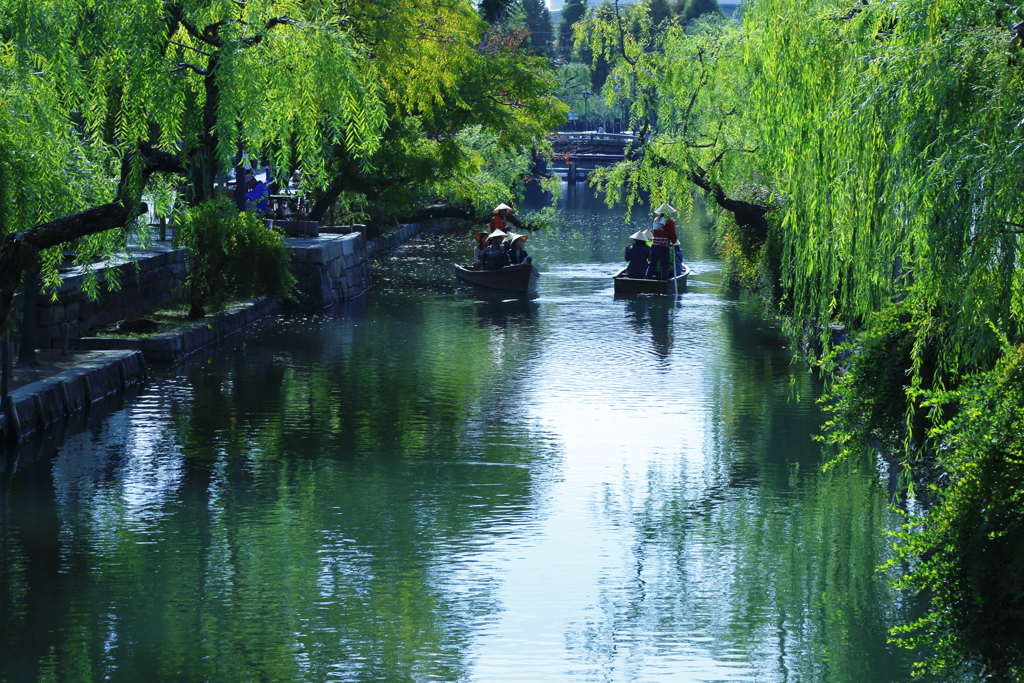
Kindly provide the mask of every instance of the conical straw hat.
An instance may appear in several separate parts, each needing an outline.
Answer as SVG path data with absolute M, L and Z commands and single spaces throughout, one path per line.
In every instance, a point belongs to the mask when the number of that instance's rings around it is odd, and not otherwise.
M 669 213 L 674 213 L 677 211 L 667 203 L 664 203 L 656 209 L 654 213 L 658 214 Z
M 503 203 L 500 203 L 492 212 L 497 213 L 502 210 L 507 210 L 511 211 L 512 209 L 513 208 Z

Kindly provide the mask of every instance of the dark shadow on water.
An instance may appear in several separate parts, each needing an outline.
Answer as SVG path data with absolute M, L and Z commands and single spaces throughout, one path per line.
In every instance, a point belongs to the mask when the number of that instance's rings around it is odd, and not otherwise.
M 536 301 L 535 293 L 532 298 L 498 299 L 473 299 L 473 306 L 474 315 L 478 326 L 484 326 L 507 327 L 511 324 L 520 324 L 532 322 L 541 307 Z
M 676 296 L 616 293 L 614 299 L 624 303 L 625 317 L 627 323 L 638 334 L 650 330 L 650 352 L 662 363 L 667 363 L 671 355 L 674 343 L 672 328 L 672 310 L 680 307 L 680 302 Z

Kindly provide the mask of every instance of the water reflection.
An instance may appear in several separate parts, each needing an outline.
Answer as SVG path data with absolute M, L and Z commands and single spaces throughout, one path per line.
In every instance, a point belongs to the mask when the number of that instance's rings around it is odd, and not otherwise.
M 895 524 L 871 475 L 855 471 L 819 472 L 817 388 L 755 309 L 722 297 L 697 279 L 681 297 L 614 297 L 610 279 L 632 226 L 618 213 L 586 208 L 530 242 L 543 274 L 539 298 L 486 300 L 456 286 L 450 264 L 469 253 L 464 235 L 434 236 L 384 261 L 370 298 L 320 315 L 284 318 L 148 385 L 140 396 L 61 441 L 43 444 L 0 475 L 0 680 L 554 681 L 885 681 L 906 679 L 906 658 L 888 649 L 884 632 L 907 608 L 874 571 L 886 554 L 883 532 Z M 683 232 L 699 271 L 714 279 L 702 230 Z

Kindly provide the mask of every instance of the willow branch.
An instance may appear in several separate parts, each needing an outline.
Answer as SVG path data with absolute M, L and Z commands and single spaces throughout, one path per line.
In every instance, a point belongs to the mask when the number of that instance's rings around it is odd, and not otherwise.
M 175 68 L 171 70 L 171 73 L 179 73 L 188 70 L 190 70 L 201 76 L 206 76 L 210 73 L 208 70 L 189 63 L 182 62 L 178 62 Z
M 171 39 L 168 43 L 176 45 L 183 48 L 191 50 L 208 57 L 212 57 L 212 54 L 194 47 Z

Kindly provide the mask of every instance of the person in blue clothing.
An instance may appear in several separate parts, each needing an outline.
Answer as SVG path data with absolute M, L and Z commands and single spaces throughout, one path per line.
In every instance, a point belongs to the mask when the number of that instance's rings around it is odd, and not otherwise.
M 675 266 L 675 273 L 677 277 L 683 273 L 683 258 L 681 249 L 681 245 L 678 239 L 674 242 L 673 247 Z
M 532 259 L 525 250 L 525 242 L 529 237 L 526 235 L 518 235 L 510 232 L 509 236 L 510 244 L 508 251 L 508 257 L 511 265 L 529 264 L 532 263 Z
M 247 201 L 255 202 L 255 209 L 256 213 L 265 214 L 269 207 L 269 200 L 270 190 L 268 184 L 261 180 L 257 182 L 253 176 L 250 181 L 251 186 L 246 195 Z
M 503 244 L 506 233 L 500 230 L 495 230 L 488 236 L 487 245 L 484 251 L 483 258 L 483 266 L 484 270 L 498 270 L 510 264 L 509 263 L 507 251 Z
M 625 248 L 625 259 L 628 263 L 625 274 L 626 277 L 630 277 L 644 279 L 649 265 L 650 251 L 650 247 L 646 244 L 650 238 L 647 231 L 639 231 L 629 236 L 633 240 L 633 244 L 629 245 Z

